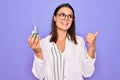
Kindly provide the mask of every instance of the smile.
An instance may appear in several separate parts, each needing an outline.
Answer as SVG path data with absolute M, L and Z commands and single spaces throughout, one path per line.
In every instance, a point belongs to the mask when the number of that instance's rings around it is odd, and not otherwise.
M 65 26 L 69 25 L 68 24 L 67 22 L 62 22 L 61 24 Z

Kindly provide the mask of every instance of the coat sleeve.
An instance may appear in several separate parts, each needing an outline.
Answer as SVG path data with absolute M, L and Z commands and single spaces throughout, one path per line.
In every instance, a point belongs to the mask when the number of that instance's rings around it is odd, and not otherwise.
M 95 64 L 95 59 L 93 59 L 90 57 L 89 57 L 88 53 L 84 58 L 82 62 L 82 73 L 83 77 L 88 77 L 92 76 L 93 72 L 94 74 L 95 67 L 94 62 Z
M 32 72 L 36 78 L 39 78 L 37 79 L 43 80 L 45 78 L 46 72 L 46 60 L 44 58 L 45 57 L 44 53 L 45 55 L 44 50 L 44 40 L 41 40 L 40 44 L 42 51 L 43 57 L 43 59 L 38 58 L 35 54 L 34 56 L 34 60 L 33 63 Z
M 32 72 L 36 78 L 39 78 L 37 79 L 43 80 L 45 77 L 46 72 L 45 74 L 46 71 L 46 61 L 44 60 L 42 60 L 38 58 L 34 55 L 34 59 L 33 63 Z
M 81 65 L 82 69 L 82 76 L 85 77 L 89 77 L 94 73 L 95 67 L 94 62 L 95 64 L 96 56 L 96 52 L 95 54 L 95 58 L 93 60 L 88 54 L 87 49 L 85 45 L 85 42 L 83 38 L 81 38 L 80 43 L 82 46 L 82 61 Z

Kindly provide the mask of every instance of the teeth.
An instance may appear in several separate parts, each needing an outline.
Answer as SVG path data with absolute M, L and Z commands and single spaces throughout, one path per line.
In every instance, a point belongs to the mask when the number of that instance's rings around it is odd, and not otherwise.
M 62 25 L 67 26 L 68 24 L 69 23 L 64 23 L 63 21 Z

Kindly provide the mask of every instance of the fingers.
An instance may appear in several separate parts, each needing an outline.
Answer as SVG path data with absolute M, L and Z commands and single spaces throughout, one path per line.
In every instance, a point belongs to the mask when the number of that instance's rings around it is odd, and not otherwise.
M 36 35 L 36 39 L 34 41 L 35 46 L 37 46 L 40 40 L 39 35 Z
M 95 35 L 95 37 L 100 33 L 98 32 L 97 32 L 93 35 Z
M 36 38 L 36 35 L 33 34 L 31 39 L 31 43 L 35 43 L 34 42 Z
M 88 33 L 87 35 L 88 37 L 88 35 L 94 37 L 98 37 L 96 36 L 100 33 L 98 32 L 97 32 L 93 34 L 92 33 Z
M 32 36 L 31 34 L 29 38 L 28 37 L 28 42 L 29 46 L 31 46 L 31 42 Z
M 95 39 L 94 34 L 88 33 L 86 37 L 86 41 L 89 43 L 93 43 L 91 42 Z
M 86 41 L 89 43 L 94 43 L 98 34 L 100 33 L 98 32 L 94 33 L 96 34 L 88 33 L 86 36 Z
M 28 38 L 28 42 L 29 46 L 33 49 L 33 48 L 37 47 L 37 44 L 38 46 L 40 42 L 40 38 L 39 35 L 33 34 L 29 36 L 31 37 Z

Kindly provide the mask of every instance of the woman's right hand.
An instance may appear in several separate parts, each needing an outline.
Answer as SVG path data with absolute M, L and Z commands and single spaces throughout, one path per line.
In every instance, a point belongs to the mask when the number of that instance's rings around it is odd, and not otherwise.
M 28 44 L 32 50 L 33 50 L 35 54 L 38 58 L 43 59 L 42 51 L 40 45 L 40 38 L 38 34 L 36 35 L 37 34 L 33 34 L 29 36 L 31 37 L 28 38 Z

